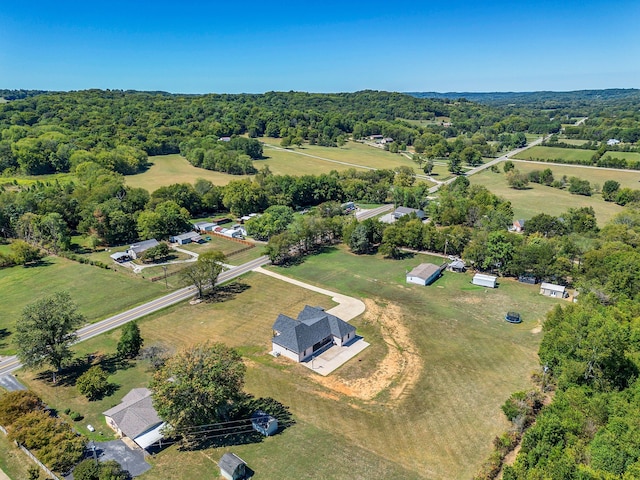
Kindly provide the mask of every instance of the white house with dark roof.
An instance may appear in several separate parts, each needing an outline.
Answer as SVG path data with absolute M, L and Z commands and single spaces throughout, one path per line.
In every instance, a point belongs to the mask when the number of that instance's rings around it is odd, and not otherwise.
M 104 412 L 106 423 L 119 435 L 123 437 L 128 437 L 143 449 L 145 449 L 163 439 L 162 429 L 166 424 L 158 415 L 152 404 L 151 391 L 146 388 L 135 388 L 125 395 L 120 404 Z
M 147 250 L 160 244 L 156 239 L 147 240 L 133 244 L 127 251 L 127 253 L 132 259 L 136 259 L 139 257 Z
M 315 353 L 330 345 L 336 345 L 341 346 L 355 339 L 356 328 L 337 317 L 326 312 L 320 307 L 305 306 L 296 319 L 280 314 L 273 325 L 272 351 L 273 355 L 282 355 L 297 362 L 302 362 Z

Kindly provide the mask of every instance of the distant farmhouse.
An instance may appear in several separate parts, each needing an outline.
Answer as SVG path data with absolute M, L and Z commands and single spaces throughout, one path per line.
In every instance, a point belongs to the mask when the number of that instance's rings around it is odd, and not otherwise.
M 192 231 L 170 237 L 170 242 L 175 243 L 182 245 L 193 243 L 201 243 L 205 240 L 197 233 Z
M 511 230 L 516 232 L 519 233 L 524 231 L 525 225 L 525 220 L 521 219 L 519 220 L 514 220 L 512 226 Z
M 139 258 L 145 251 L 160 244 L 156 239 L 150 239 L 131 245 L 127 252 L 130 258 L 135 259 Z
M 163 438 L 162 429 L 166 424 L 158 415 L 152 404 L 151 391 L 146 388 L 135 388 L 125 395 L 120 404 L 104 412 L 107 425 L 111 428 L 119 435 L 123 437 L 127 437 L 137 444 L 140 448 L 145 449 L 158 442 Z
M 438 278 L 447 265 L 439 266 L 429 263 L 422 263 L 406 274 L 406 279 L 407 283 L 412 283 L 425 286 L 430 284 Z
M 411 208 L 402 206 L 398 206 L 393 213 L 393 217 L 396 221 L 406 215 L 415 214 L 418 218 L 422 220 L 426 218 L 426 215 L 424 211 L 420 209 Z
M 297 362 L 301 362 L 326 347 L 334 345 L 342 346 L 356 338 L 356 328 L 339 318 L 326 312 L 320 307 L 305 306 L 296 319 L 280 314 L 273 325 L 272 352 L 276 355 L 282 355 Z
M 622 142 L 618 139 L 612 138 L 608 140 L 607 143 L 608 146 L 614 146 Z

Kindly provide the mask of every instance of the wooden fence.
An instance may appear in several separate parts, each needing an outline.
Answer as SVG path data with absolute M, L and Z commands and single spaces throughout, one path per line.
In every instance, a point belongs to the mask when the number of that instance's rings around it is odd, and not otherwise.
M 50 479 L 57 480 L 61 479 L 55 474 L 45 465 L 40 461 L 38 459 L 32 452 L 22 445 L 21 446 L 18 442 L 14 442 L 16 446 L 17 446 L 38 466 L 43 470 Z M 6 435 L 8 434 L 7 430 L 2 426 L 0 424 L 0 431 Z

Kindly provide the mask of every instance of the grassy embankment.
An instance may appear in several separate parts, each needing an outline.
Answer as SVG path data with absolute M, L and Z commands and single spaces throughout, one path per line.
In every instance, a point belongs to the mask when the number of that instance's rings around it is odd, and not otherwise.
M 447 273 L 431 287 L 408 286 L 404 281 L 405 271 L 423 261 L 441 261 L 425 255 L 394 262 L 377 256 L 355 256 L 340 248 L 307 259 L 302 265 L 276 271 L 366 300 L 367 312 L 352 322 L 372 346 L 325 379 L 303 367 L 269 355 L 272 322 L 279 312 L 295 315 L 304 304 L 332 306 L 329 298 L 253 273 L 242 279 L 243 288 L 225 302 L 175 306 L 140 322 L 146 345 L 161 342 L 174 348 L 211 338 L 239 348 L 247 361 L 247 390 L 256 395 L 273 397 L 290 406 L 298 424 L 283 433 L 259 443 L 232 447 L 263 478 L 424 478 L 441 479 L 470 477 L 491 449 L 491 439 L 508 426 L 499 408 L 511 392 L 527 387 L 529 373 L 536 368 L 540 320 L 556 301 L 540 296 L 536 287 L 505 280 L 495 291 L 469 285 L 470 275 Z M 122 385 L 115 396 L 91 404 L 78 398 L 73 387 L 51 387 L 40 381 L 28 382 L 44 399 L 72 406 L 104 430 L 98 413 L 116 403 L 132 386 L 143 385 L 149 375 L 141 365 L 114 375 L 113 381 Z M 186 470 L 196 476 L 212 471 L 225 448 L 183 453 L 172 446 L 152 459 L 155 466 L 143 479 L 182 479 Z M 76 346 L 80 353 L 113 352 L 120 333 L 114 332 Z M 503 319 L 506 310 L 519 310 L 526 321 L 520 325 L 508 325 Z M 333 467 L 325 468 L 329 457 Z

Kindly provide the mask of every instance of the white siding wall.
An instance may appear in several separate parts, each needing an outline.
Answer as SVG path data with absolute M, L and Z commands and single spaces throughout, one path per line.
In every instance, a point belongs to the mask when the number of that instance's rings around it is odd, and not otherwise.
M 272 351 L 280 354 L 281 355 L 286 357 L 299 363 L 300 359 L 299 355 L 281 346 L 274 343 L 272 343 Z
M 411 276 L 407 275 L 406 279 L 408 283 L 412 283 L 424 286 L 426 285 L 426 281 L 418 277 Z

